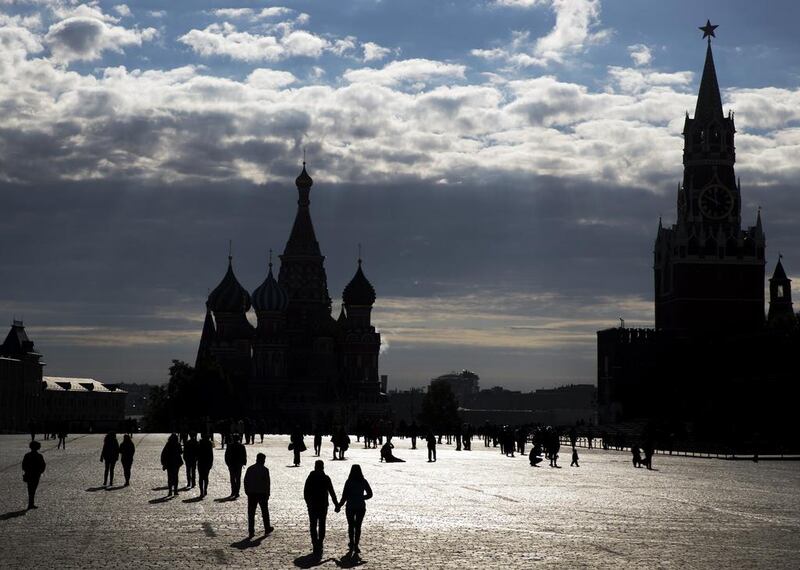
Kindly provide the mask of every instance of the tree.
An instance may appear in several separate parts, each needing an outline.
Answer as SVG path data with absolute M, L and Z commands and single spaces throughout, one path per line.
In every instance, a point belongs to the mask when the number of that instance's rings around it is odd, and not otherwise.
M 152 387 L 149 394 L 147 411 L 145 415 L 145 426 L 148 431 L 162 431 L 175 429 L 180 420 L 193 420 L 203 417 L 206 413 L 203 395 L 198 388 L 196 380 L 197 375 L 195 369 L 185 362 L 178 360 L 173 360 L 169 370 L 169 380 L 166 386 L 162 385 Z
M 441 432 L 453 429 L 461 423 L 458 411 L 458 405 L 454 394 L 449 384 L 445 381 L 432 381 L 422 403 L 422 410 L 420 414 L 420 420 L 434 431 Z
M 157 385 L 150 388 L 147 399 L 147 405 L 143 420 L 143 426 L 146 431 L 151 432 L 160 432 L 170 429 L 169 399 L 166 385 Z

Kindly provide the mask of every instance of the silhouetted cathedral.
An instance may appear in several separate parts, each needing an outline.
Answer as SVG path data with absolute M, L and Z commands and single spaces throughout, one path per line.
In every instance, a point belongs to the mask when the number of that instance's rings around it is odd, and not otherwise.
M 770 282 L 769 310 L 765 320 L 764 289 L 766 240 L 759 209 L 753 225 L 742 229 L 742 187 L 735 174 L 734 116 L 723 112 L 711 46 L 714 27 L 709 24 L 701 28 L 709 39 L 694 117 L 686 116 L 684 127 L 683 179 L 677 190 L 677 222 L 668 228 L 659 221 L 654 250 L 655 329 L 614 328 L 598 332 L 598 392 L 600 421 L 606 423 L 646 420 L 660 420 L 686 424 L 695 436 L 717 441 L 753 439 L 759 430 L 783 430 L 797 400 L 796 367 L 793 358 L 800 350 L 797 315 L 793 311 L 790 282 L 779 259 Z
M 360 258 L 353 277 L 343 292 L 341 312 L 337 320 L 333 318 L 323 257 L 315 233 L 310 212 L 310 191 L 313 184 L 304 166 L 296 181 L 299 196 L 297 214 L 283 254 L 278 279 L 274 277 L 271 258 L 266 279 L 250 294 L 235 278 L 231 256 L 223 279 L 208 297 L 206 315 L 196 365 L 201 377 L 211 378 L 202 387 L 208 400 L 208 415 L 219 417 L 248 415 L 253 418 L 264 419 L 279 428 L 291 428 L 296 423 L 308 428 L 315 424 L 323 428 L 336 423 L 345 425 L 387 415 L 386 398 L 381 392 L 378 371 L 380 335 L 371 324 L 371 311 L 376 299 L 375 290 L 364 274 Z M 258 323 L 253 326 L 246 316 L 252 305 Z

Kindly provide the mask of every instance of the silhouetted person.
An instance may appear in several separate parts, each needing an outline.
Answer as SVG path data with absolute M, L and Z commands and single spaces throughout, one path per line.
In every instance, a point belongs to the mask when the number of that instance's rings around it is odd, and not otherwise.
M 103 486 L 113 486 L 114 473 L 116 462 L 118 461 L 120 453 L 119 444 L 115 433 L 108 433 L 105 437 L 103 447 L 101 453 L 100 461 L 105 463 L 104 474 L 104 481 Z
M 173 432 L 169 437 L 161 453 L 161 461 L 162 469 L 167 471 L 168 485 L 168 496 L 178 496 L 178 481 L 180 468 L 183 464 L 181 445 L 177 435 Z
M 353 465 L 341 495 L 341 500 L 336 506 L 336 512 L 340 512 L 341 506 L 346 505 L 345 512 L 348 524 L 349 548 L 350 552 L 360 553 L 359 545 L 361 533 L 361 528 L 365 513 L 365 501 L 373 497 L 373 493 L 369 484 L 364 477 L 360 465 Z
M 121 463 L 123 468 L 123 472 L 125 480 L 124 486 L 130 486 L 131 469 L 135 452 L 135 446 L 130 435 L 125 434 L 119 448 Z
M 264 434 L 266 430 L 266 423 L 263 418 L 262 418 L 257 421 L 258 431 L 260 438 L 260 443 L 263 443 L 264 439 Z
M 28 509 L 36 509 L 35 500 L 35 496 L 40 478 L 46 468 L 46 464 L 42 455 L 37 452 L 42 445 L 36 441 L 31 441 L 29 444 L 30 451 L 26 453 L 22 461 L 23 481 L 27 483 L 28 497 Z
M 28 423 L 29 430 L 31 437 L 31 441 L 35 441 L 36 431 L 36 423 L 32 418 Z
M 325 535 L 327 513 L 329 505 L 328 496 L 332 499 L 334 505 L 339 505 L 330 478 L 324 473 L 324 464 L 322 460 L 316 460 L 314 469 L 307 477 L 304 488 L 304 498 L 308 509 L 310 529 L 313 551 L 316 556 L 321 557 Z
M 187 483 L 187 487 L 192 488 L 196 486 L 196 472 L 197 462 L 198 442 L 196 438 L 197 433 L 190 433 L 189 436 L 184 445 L 183 456 L 186 468 Z
M 339 459 L 341 460 L 345 459 L 345 454 L 349 447 L 351 441 L 349 436 L 343 426 L 339 431 Z
M 577 450 L 574 446 L 572 449 L 572 457 L 571 461 L 570 466 L 579 467 L 578 460 L 579 462 L 579 458 Z
M 654 453 L 654 449 L 651 443 L 646 443 L 644 447 L 644 455 L 645 453 L 644 462 L 645 465 L 648 470 L 652 470 L 652 458 Z
M 269 470 L 265 465 L 266 456 L 262 453 L 258 453 L 256 457 L 256 463 L 248 468 L 245 474 L 244 481 L 244 488 L 248 501 L 248 523 L 249 537 L 252 538 L 255 533 L 255 516 L 256 508 L 260 505 L 264 528 L 264 535 L 271 533 L 274 529 L 270 524 L 268 502 L 270 494 L 270 479 Z
M 209 475 L 210 470 L 213 464 L 213 444 L 208 434 L 204 432 L 198 445 L 197 464 L 199 478 L 200 496 L 201 498 L 207 495 Z
M 238 498 L 240 494 L 241 482 L 241 473 L 244 466 L 247 462 L 246 450 L 241 441 L 241 436 L 236 435 L 229 444 L 225 454 L 225 462 L 229 469 L 231 489 L 231 497 Z
M 410 433 L 412 444 L 412 449 L 416 449 L 417 436 L 418 428 L 415 422 L 412 422 L 411 426 L 410 427 Z
M 313 444 L 314 446 L 314 453 L 316 457 L 319 457 L 321 452 L 322 438 L 322 434 L 320 430 L 316 430 L 314 436 Z
M 65 449 L 66 443 L 67 433 L 66 424 L 62 423 L 59 428 L 58 433 L 58 440 L 57 449 Z
M 536 443 L 531 449 L 529 456 L 529 461 L 531 466 L 538 467 L 538 464 L 543 461 L 541 454 L 541 444 Z
M 633 466 L 637 468 L 641 466 L 642 462 L 640 448 L 637 446 L 633 446 L 631 449 Z
M 436 447 L 437 441 L 435 436 L 432 430 L 429 430 L 426 438 L 427 442 L 428 458 L 428 462 L 436 462 Z
M 383 461 L 390 462 L 403 462 L 405 461 L 394 456 L 392 450 L 394 446 L 391 441 L 388 437 L 386 442 L 381 448 L 380 454 L 382 463 Z
M 290 435 L 291 444 L 290 448 L 293 452 L 293 462 L 294 466 L 300 466 L 300 454 L 306 450 L 303 434 L 298 425 Z

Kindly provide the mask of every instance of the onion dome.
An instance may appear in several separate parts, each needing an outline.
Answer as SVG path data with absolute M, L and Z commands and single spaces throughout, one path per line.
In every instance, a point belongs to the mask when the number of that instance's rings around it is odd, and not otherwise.
M 313 180 L 307 172 L 306 169 L 306 164 L 304 160 L 303 164 L 303 168 L 301 172 L 295 181 L 297 187 L 304 188 L 310 188 L 313 184 Z
M 249 309 L 251 305 L 251 301 L 249 293 L 243 288 L 234 275 L 232 267 L 232 257 L 229 255 L 229 263 L 227 271 L 221 282 L 209 295 L 207 306 L 216 313 L 246 313 Z
M 273 275 L 272 268 L 272 264 L 270 261 L 268 275 L 262 284 L 253 292 L 252 299 L 254 309 L 259 312 L 264 311 L 282 311 L 286 310 L 289 300 L 288 295 L 284 289 L 278 284 Z
M 358 268 L 354 276 L 345 288 L 343 294 L 343 300 L 345 305 L 352 306 L 369 306 L 373 305 L 376 299 L 376 294 L 374 288 L 365 276 L 361 268 L 362 260 L 358 259 Z

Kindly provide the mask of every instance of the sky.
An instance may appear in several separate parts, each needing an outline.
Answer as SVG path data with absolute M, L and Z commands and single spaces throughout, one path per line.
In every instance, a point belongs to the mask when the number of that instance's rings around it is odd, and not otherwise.
M 195 359 L 208 293 L 225 273 L 230 240 L 236 277 L 252 292 L 266 275 L 269 249 L 282 252 L 294 217 L 297 197 L 294 185 L 305 151 L 313 184 L 311 210 L 325 262 L 335 315 L 362 245 L 365 272 L 378 293 L 373 320 L 383 336 L 380 369 L 393 389 L 426 384 L 434 376 L 467 367 L 480 375 L 482 387 L 497 385 L 523 390 L 596 380 L 595 332 L 624 320 L 627 326 L 652 326 L 652 251 L 659 215 L 667 225 L 675 220 L 685 112 L 693 112 L 706 47 L 698 28 L 708 19 L 718 26 L 713 49 L 725 110 L 736 111 L 737 174 L 741 177 L 744 224 L 751 225 L 762 207 L 770 276 L 780 251 L 800 300 L 800 126 L 800 3 L 789 0 L 759 3 L 748 0 L 676 1 L 541 0 L 214 2 L 200 0 L 101 2 L 0 0 L 0 322 L 22 318 L 51 375 L 94 377 L 102 381 L 164 382 L 171 359 Z

